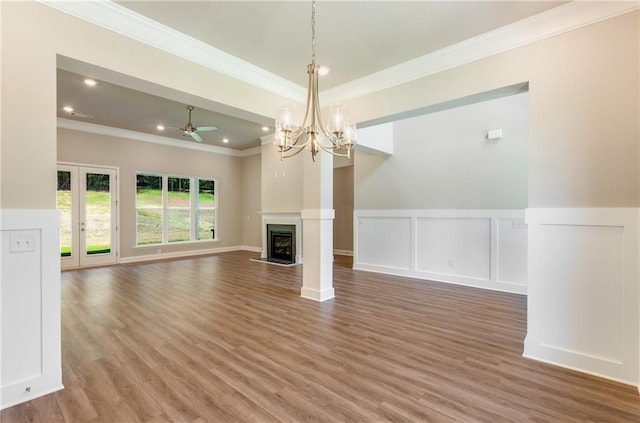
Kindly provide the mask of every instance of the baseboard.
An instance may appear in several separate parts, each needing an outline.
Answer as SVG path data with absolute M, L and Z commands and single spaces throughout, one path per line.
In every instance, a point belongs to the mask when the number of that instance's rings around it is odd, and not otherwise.
M 239 247 L 240 250 L 254 252 L 258 253 L 262 253 L 262 248 L 253 246 L 251 246 L 243 245 Z
M 352 250 L 348 250 L 334 249 L 333 252 L 334 255 L 349 256 L 353 256 L 353 252 Z
M 514 283 L 500 282 L 496 283 L 486 279 L 479 279 L 454 275 L 430 273 L 417 271 L 410 269 L 406 269 L 360 263 L 354 263 L 353 269 L 391 275 L 413 278 L 428 281 L 451 284 L 469 287 L 523 295 L 527 295 L 527 286 Z
M 303 287 L 301 289 L 301 298 L 303 298 L 319 302 L 322 302 L 331 299 L 335 298 L 335 293 L 334 288 L 326 289 L 322 291 L 315 290 Z
M 441 210 L 428 209 L 424 210 L 354 210 L 354 252 L 353 269 L 362 270 L 512 293 L 527 294 L 527 232 L 524 210 L 506 209 Z
M 2 410 L 53 393 L 64 389 L 64 385 L 59 383 L 49 386 L 40 386 L 42 377 L 37 377 L 32 380 L 23 381 L 12 386 L 3 386 L 1 396 L 3 401 L 0 404 L 0 410 Z M 31 386 L 30 391 L 25 391 L 27 390 L 23 387 L 27 385 Z M 33 385 L 36 387 L 31 387 Z
M 588 365 L 581 366 L 568 364 L 569 361 L 575 362 L 579 362 L 585 358 L 598 364 L 598 359 L 580 355 L 570 351 L 561 351 L 563 356 L 570 356 L 570 360 L 565 359 L 559 360 L 553 357 L 558 355 L 559 350 L 541 345 L 536 345 L 527 339 L 524 340 L 524 351 L 522 356 L 529 359 L 556 366 L 601 378 L 632 386 L 637 386 L 640 393 L 640 387 L 633 381 L 611 375 L 611 371 L 604 372 L 600 372 L 590 369 Z
M 173 252 L 126 257 L 120 258 L 119 263 L 123 264 L 171 259 L 180 258 L 185 258 L 195 256 L 207 255 L 226 252 L 239 251 L 243 250 L 261 252 L 261 249 L 256 247 L 238 246 L 232 246 L 228 247 L 222 247 L 205 249 Z

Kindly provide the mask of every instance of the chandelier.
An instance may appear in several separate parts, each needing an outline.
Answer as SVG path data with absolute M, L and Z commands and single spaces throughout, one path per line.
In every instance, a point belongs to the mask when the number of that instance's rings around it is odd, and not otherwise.
M 321 149 L 333 155 L 350 158 L 352 148 L 356 141 L 357 136 L 355 123 L 350 122 L 344 115 L 344 106 L 340 103 L 330 106 L 329 123 L 325 124 L 322 118 L 318 90 L 318 77 L 321 72 L 321 67 L 315 63 L 316 49 L 315 20 L 315 0 L 312 0 L 311 26 L 312 30 L 312 62 L 307 66 L 308 84 L 305 113 L 302 122 L 298 120 L 295 104 L 287 102 L 280 103 L 276 114 L 275 135 L 274 142 L 280 153 L 282 159 L 295 156 L 306 148 L 311 152 L 313 162 Z

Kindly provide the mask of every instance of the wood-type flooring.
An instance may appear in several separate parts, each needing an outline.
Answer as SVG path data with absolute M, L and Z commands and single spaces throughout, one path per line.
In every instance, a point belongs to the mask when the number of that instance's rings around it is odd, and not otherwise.
M 640 422 L 640 397 L 634 388 L 521 357 L 526 329 L 526 298 L 522 296 L 352 270 L 348 258 L 340 257 L 334 265 L 335 299 L 320 303 L 299 298 L 302 266 L 287 268 L 251 261 L 256 253 L 234 252 L 195 258 L 68 271 L 62 272 L 62 349 L 64 390 L 1 411 L 1 423 L 28 422 L 262 422 Z

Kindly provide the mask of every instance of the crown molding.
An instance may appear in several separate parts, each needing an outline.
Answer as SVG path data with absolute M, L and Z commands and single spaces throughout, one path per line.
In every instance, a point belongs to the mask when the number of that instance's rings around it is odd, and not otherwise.
M 321 92 L 322 104 L 325 105 L 353 99 L 419 79 L 443 71 L 545 39 L 633 11 L 640 8 L 640 1 L 573 1 L 568 3 L 439 50 Z
M 101 125 L 62 118 L 57 118 L 57 127 L 67 129 L 96 134 L 157 144 L 173 147 L 182 148 L 222 155 L 240 157 L 244 157 L 261 153 L 261 147 L 256 147 L 244 150 L 238 150 L 187 141 L 178 139 L 174 139 L 160 136 Z
M 276 134 L 272 133 L 260 137 L 261 146 L 262 145 L 270 144 L 274 143 L 274 139 L 275 135 Z
M 640 8 L 640 1 L 572 1 L 563 5 L 442 49 L 321 92 L 323 106 L 339 101 L 346 101 L 399 85 L 541 40 L 626 13 Z M 111 1 L 83 1 L 61 2 L 50 0 L 37 0 L 42 4 L 167 52 L 210 69 L 300 103 L 305 103 L 305 88 L 175 30 L 132 11 Z
M 306 93 L 305 88 L 187 35 L 130 10 L 112 1 L 71 1 L 35 0 L 40 3 L 62 12 L 169 53 L 246 83 L 253 85 L 294 101 L 303 103 Z

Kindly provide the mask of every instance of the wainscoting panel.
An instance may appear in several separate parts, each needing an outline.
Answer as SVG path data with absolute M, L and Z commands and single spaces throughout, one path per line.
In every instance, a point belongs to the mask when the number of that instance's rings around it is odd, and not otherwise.
M 530 237 L 529 265 L 528 331 L 525 343 L 525 356 L 631 384 L 638 385 L 639 300 L 638 277 L 638 209 L 530 209 L 526 211 Z
M 491 278 L 491 219 L 485 218 L 417 218 L 417 257 L 416 270 L 420 272 L 427 272 L 445 275 L 451 275 L 467 277 L 487 281 Z
M 6 210 L 1 210 L 1 225 L 0 229 L 2 262 L 1 271 L 1 371 L 0 409 L 58 390 L 62 388 L 61 370 L 60 297 L 59 219 L 57 210 Z
M 497 250 L 497 284 L 509 285 L 513 284 L 526 286 L 527 282 L 527 228 L 523 218 L 519 219 L 501 218 L 496 221 L 497 227 L 497 234 L 496 241 L 499 247 Z
M 373 266 L 382 269 L 410 270 L 412 266 L 412 220 L 408 217 L 378 216 L 359 216 L 356 212 L 355 230 L 358 236 L 354 237 L 357 243 L 358 257 L 358 263 Z
M 354 215 L 354 236 L 355 242 L 354 269 L 379 272 L 517 293 L 527 293 L 527 234 L 523 210 L 355 210 Z

